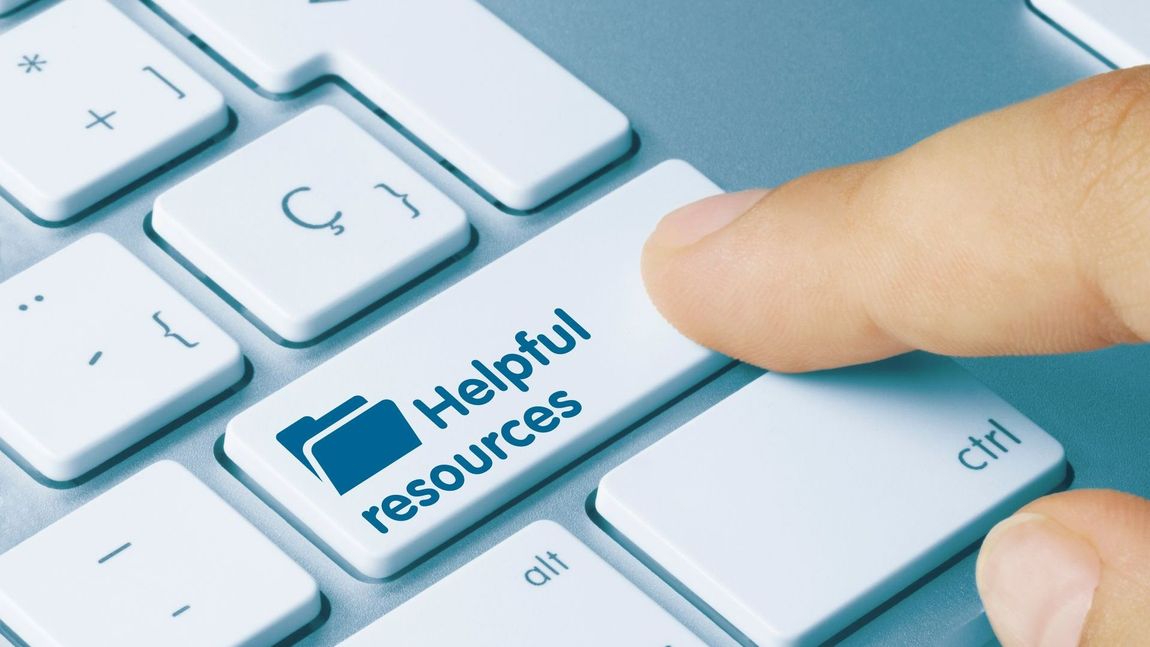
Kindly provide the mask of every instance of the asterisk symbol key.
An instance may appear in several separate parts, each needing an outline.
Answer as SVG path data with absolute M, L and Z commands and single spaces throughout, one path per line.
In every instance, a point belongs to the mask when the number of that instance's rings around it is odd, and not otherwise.
M 18 67 L 24 69 L 25 73 L 29 74 L 34 71 L 39 72 L 43 72 L 43 66 L 47 64 L 47 61 L 41 58 L 39 54 L 35 54 L 31 56 L 23 55 L 23 62 L 18 63 Z

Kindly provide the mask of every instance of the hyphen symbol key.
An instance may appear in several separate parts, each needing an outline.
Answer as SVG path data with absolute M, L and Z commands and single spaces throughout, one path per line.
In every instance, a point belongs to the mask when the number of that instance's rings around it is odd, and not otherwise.
M 121 553 L 131 547 L 131 542 L 126 542 L 109 553 L 98 559 L 98 564 L 103 564 Z
M 132 546 L 132 542 L 126 542 L 97 560 L 97 564 L 101 565 L 107 562 Z M 171 617 L 176 618 L 191 609 L 190 605 L 184 605 L 171 613 Z

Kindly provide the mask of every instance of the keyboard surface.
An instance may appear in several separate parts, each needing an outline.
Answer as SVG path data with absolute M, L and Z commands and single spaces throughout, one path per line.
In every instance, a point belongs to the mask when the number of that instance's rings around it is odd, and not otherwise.
M 0 551 L 6 550 L 163 458 L 183 464 L 316 579 L 331 612 L 300 644 L 335 645 L 529 525 L 543 519 L 557 522 L 708 645 L 734 645 L 730 635 L 602 530 L 588 512 L 588 498 L 608 472 L 759 376 L 759 371 L 741 365 L 725 371 L 588 457 L 519 495 L 512 505 L 385 584 L 354 579 L 224 467 L 221 437 L 229 420 L 296 379 L 667 158 L 683 158 L 725 189 L 774 184 L 810 170 L 891 152 L 962 118 L 1046 91 L 1106 68 L 1016 0 L 864 3 L 755 2 L 695 3 L 540 3 L 529 0 L 486 0 L 482 3 L 629 117 L 640 143 L 634 153 L 531 215 L 512 215 L 492 202 L 340 85 L 323 84 L 287 97 L 265 98 L 233 73 L 239 62 L 222 60 L 172 28 L 150 5 L 130 0 L 113 0 L 113 4 L 222 95 L 235 116 L 234 128 L 213 143 L 64 228 L 49 229 L 34 223 L 7 201 L 0 201 L 0 280 L 5 280 L 88 234 L 104 233 L 119 241 L 238 343 L 254 369 L 249 383 L 213 406 L 192 411 L 176 426 L 69 488 L 45 488 L 9 459 L 0 457 Z M 462 209 L 476 231 L 470 248 L 415 284 L 400 287 L 314 345 L 294 349 L 278 344 L 161 247 L 143 224 L 156 198 L 294 118 L 319 105 L 333 105 Z M 1130 348 L 1068 357 L 963 361 L 965 367 L 1064 445 L 1078 487 L 1114 487 L 1150 496 L 1150 478 L 1128 457 L 1150 455 L 1149 420 L 1143 386 L 1150 381 L 1150 350 Z M 841 636 L 846 644 L 906 644 L 949 635 L 969 636 L 981 612 L 973 586 L 973 555 L 967 552 Z M 41 0 L 0 19 L 0 36 L 58 3 Z M 69 405 L 67 392 L 55 392 L 59 406 Z M 0 2 L 0 14 L 20 3 Z

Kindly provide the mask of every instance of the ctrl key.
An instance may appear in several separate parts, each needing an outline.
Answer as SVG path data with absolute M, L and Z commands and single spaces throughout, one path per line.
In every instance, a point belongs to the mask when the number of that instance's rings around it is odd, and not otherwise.
M 374 647 L 378 645 L 402 645 L 406 647 L 436 647 L 444 645 L 467 645 L 475 647 L 566 647 L 651 645 L 681 647 L 703 647 L 702 642 L 566 530 L 552 521 L 537 521 L 346 640 L 339 647 Z
M 1066 477 L 1065 458 L 1060 444 L 953 362 L 919 353 L 872 365 L 806 375 L 767 374 L 604 476 L 596 495 L 596 509 L 611 526 L 751 641 L 760 645 L 816 644 L 828 639 L 984 535 L 992 525 L 1032 499 L 1051 491 Z

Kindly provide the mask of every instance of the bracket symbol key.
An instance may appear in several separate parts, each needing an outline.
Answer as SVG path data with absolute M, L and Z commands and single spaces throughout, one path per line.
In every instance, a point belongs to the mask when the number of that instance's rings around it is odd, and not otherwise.
M 190 342 L 183 336 L 172 331 L 172 327 L 161 318 L 162 311 L 157 311 L 152 315 L 152 319 L 160 326 L 164 333 L 164 338 L 173 338 L 186 348 L 194 348 L 199 346 L 199 342 Z
M 158 71 L 151 66 L 145 66 L 142 71 L 150 73 L 172 90 L 178 94 L 177 99 L 180 100 L 184 99 L 187 95 L 184 91 L 173 83 Z
M 393 189 L 386 183 L 380 183 L 375 186 L 376 189 L 382 189 L 384 190 L 393 197 L 401 201 L 404 206 L 412 213 L 411 218 L 416 218 L 420 216 L 421 212 L 415 205 L 411 203 L 409 194 L 405 193 L 402 194 Z

